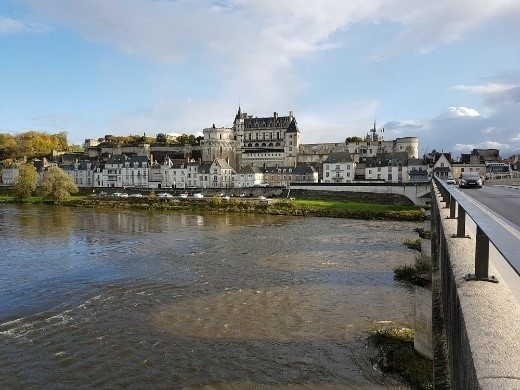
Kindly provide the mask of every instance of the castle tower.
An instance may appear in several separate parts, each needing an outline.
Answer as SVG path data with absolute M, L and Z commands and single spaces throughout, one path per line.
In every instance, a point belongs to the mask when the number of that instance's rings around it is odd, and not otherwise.
M 299 151 L 300 139 L 300 132 L 298 128 L 296 120 L 293 115 L 293 111 L 290 111 L 289 114 L 290 123 L 285 132 L 284 137 L 284 145 L 285 161 L 286 165 L 290 166 L 292 165 L 296 166 Z
M 233 133 L 233 129 L 224 127 L 218 128 L 214 125 L 210 128 L 203 129 L 204 138 L 201 142 L 202 154 L 202 160 L 206 162 L 214 161 L 217 158 L 226 160 L 229 159 L 231 165 L 233 166 L 236 159 L 237 142 L 234 137 Z

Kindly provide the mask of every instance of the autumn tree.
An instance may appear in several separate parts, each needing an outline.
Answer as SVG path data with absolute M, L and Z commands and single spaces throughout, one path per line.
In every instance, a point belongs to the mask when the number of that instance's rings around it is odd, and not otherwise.
M 52 150 L 61 151 L 66 151 L 68 147 L 67 136 L 66 132 L 50 135 L 50 134 L 34 131 L 29 131 L 15 135 L 7 134 L 0 134 L 0 159 L 19 159 L 23 157 L 40 157 L 50 154 Z
M 15 183 L 14 190 L 16 198 L 22 200 L 26 200 L 33 194 L 36 189 L 37 171 L 34 165 L 30 164 L 24 164 L 19 167 L 19 174 L 17 178 Z
M 70 195 L 79 192 L 78 187 L 74 183 L 71 177 L 64 172 L 60 167 L 51 167 L 44 173 L 40 189 L 42 195 L 53 200 L 56 204 L 70 197 Z
M 3 160 L 8 159 L 12 159 L 15 157 L 17 146 L 17 142 L 15 136 L 3 132 L 0 136 L 0 159 Z

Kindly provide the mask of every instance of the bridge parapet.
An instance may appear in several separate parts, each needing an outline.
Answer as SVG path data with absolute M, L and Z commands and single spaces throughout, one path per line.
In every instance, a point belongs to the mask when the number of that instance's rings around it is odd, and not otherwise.
M 438 367 L 444 365 L 448 378 L 435 378 L 436 383 L 451 383 L 451 389 L 520 389 L 520 330 L 519 275 L 516 266 L 520 259 L 520 233 L 495 216 L 489 211 L 472 201 L 456 188 L 448 186 L 443 181 L 435 180 L 432 184 L 432 260 L 434 264 L 433 287 L 433 310 L 442 320 L 434 324 L 434 335 L 442 333 L 445 337 L 445 354 L 434 353 L 435 373 L 439 372 Z

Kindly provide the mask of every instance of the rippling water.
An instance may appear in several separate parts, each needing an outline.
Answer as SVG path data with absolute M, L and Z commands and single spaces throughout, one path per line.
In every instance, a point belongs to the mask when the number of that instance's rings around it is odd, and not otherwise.
M 368 330 L 385 321 L 407 324 L 413 323 L 413 297 L 411 290 L 393 282 L 393 268 L 397 265 L 414 262 L 414 252 L 402 245 L 405 238 L 415 238 L 415 223 L 246 215 L 191 214 L 88 210 L 53 207 L 1 205 L 0 210 L 0 295 L 0 388 L 61 388 L 270 389 L 396 389 L 405 387 L 373 370 L 364 338 Z

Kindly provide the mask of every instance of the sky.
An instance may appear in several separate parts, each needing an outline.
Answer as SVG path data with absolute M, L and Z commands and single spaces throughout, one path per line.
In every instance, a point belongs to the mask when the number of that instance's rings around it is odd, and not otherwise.
M 520 152 L 520 0 L 94 0 L 0 0 L 0 133 L 17 133 L 34 130 L 50 133 L 67 132 L 69 143 L 80 144 L 86 139 L 111 135 L 201 134 L 206 127 L 231 127 L 239 106 L 243 112 L 259 117 L 295 113 L 303 143 L 343 142 L 346 137 L 366 135 L 375 122 L 378 133 L 387 140 L 410 136 L 419 137 L 419 155 L 433 150 L 449 152 L 456 156 L 476 148 L 498 148 L 503 158 Z

